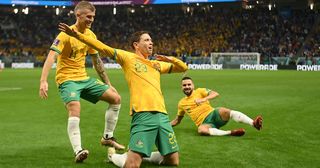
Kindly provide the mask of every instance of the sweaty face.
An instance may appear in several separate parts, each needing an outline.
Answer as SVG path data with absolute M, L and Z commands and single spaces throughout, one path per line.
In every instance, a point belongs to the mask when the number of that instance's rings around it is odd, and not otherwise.
M 87 28 L 91 28 L 91 26 L 94 20 L 95 15 L 95 11 L 92 11 L 88 9 L 79 9 L 77 12 L 76 17 L 77 15 L 77 20 L 80 25 Z
M 137 45 L 136 50 L 139 50 L 141 54 L 145 57 L 147 57 L 151 55 L 153 51 L 153 43 L 151 38 L 149 34 L 143 34 L 140 36 L 140 40 L 141 41 L 137 42 L 136 47 Z
M 181 85 L 182 89 L 182 91 L 183 91 L 185 95 L 189 96 L 191 95 L 193 90 L 194 90 L 194 85 L 192 81 L 193 80 L 187 79 L 185 80 L 183 80 Z

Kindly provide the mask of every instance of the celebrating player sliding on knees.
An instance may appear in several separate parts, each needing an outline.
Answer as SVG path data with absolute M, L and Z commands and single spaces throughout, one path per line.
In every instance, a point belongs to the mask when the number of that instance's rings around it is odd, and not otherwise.
M 244 123 L 250 125 L 254 127 L 258 130 L 261 130 L 262 126 L 262 117 L 258 116 L 253 120 L 244 114 L 238 111 L 228 109 L 224 107 L 213 108 L 208 101 L 220 95 L 218 93 L 209 89 L 203 88 L 194 89 L 194 83 L 190 77 L 184 77 L 181 82 L 182 91 L 186 96 L 179 101 L 178 108 L 178 113 L 176 118 L 171 121 L 171 125 L 175 126 L 179 124 L 183 118 L 184 114 L 187 113 L 198 127 L 198 133 L 201 135 L 222 136 L 225 135 L 237 136 L 241 136 L 245 134 L 245 130 L 243 128 L 225 131 L 225 130 L 218 129 L 223 126 L 228 122 L 230 118 L 238 122 Z

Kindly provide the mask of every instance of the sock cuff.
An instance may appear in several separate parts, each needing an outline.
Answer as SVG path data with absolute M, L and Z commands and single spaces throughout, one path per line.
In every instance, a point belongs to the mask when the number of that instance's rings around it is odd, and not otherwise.
M 109 108 L 120 108 L 121 106 L 121 104 L 109 104 Z
M 69 116 L 68 121 L 80 121 L 80 118 L 78 117 L 70 117 Z
M 231 110 L 230 110 L 230 117 L 234 116 L 232 115 L 237 111 Z

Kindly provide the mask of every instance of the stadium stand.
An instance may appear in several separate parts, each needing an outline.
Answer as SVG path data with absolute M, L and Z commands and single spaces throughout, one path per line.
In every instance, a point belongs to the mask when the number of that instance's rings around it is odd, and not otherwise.
M 182 57 L 187 63 L 209 63 L 210 52 L 261 52 L 261 63 L 265 64 L 269 63 L 285 65 L 292 64 L 320 64 L 319 57 L 320 30 L 319 25 L 319 19 L 317 11 L 302 9 L 269 10 L 265 8 L 256 8 L 248 10 L 241 8 L 211 8 L 208 4 L 192 8 L 187 13 L 185 5 L 152 6 L 120 6 L 116 15 L 112 13 L 114 7 L 106 6 L 98 6 L 93 29 L 99 39 L 113 47 L 129 50 L 128 38 L 131 33 L 138 30 L 146 30 L 151 32 L 155 42 L 155 53 Z M 63 8 L 57 16 L 53 7 L 30 7 L 29 15 L 19 12 L 16 15 L 13 11 L 14 7 L 8 6 L 0 6 L 0 46 L 0 60 L 5 63 L 12 62 L 35 62 L 35 66 L 41 66 L 45 59 L 48 49 L 58 32 L 56 25 L 60 22 L 72 23 L 73 16 L 71 7 Z M 105 58 L 104 62 L 113 62 Z M 17 8 L 20 12 L 23 6 Z

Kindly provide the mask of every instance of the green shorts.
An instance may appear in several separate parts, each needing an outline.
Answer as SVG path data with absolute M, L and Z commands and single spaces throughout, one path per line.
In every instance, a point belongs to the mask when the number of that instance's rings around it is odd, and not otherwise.
M 169 120 L 168 115 L 160 112 L 137 112 L 139 113 L 134 113 L 132 119 L 131 124 L 130 137 L 129 148 L 130 150 L 141 154 L 145 157 L 150 157 L 151 153 L 155 144 L 161 154 L 161 155 L 165 155 L 176 152 L 179 150 L 175 135 Z
M 219 108 L 215 108 L 213 112 L 209 113 L 209 114 L 205 119 L 202 124 L 207 124 L 212 126 L 212 128 L 218 128 L 218 129 L 226 124 L 227 124 L 228 121 L 224 121 L 222 120 L 220 115 L 219 112 Z
M 99 97 L 101 97 L 105 91 L 110 87 L 99 80 L 94 78 L 88 78 L 90 79 L 79 81 L 67 81 L 60 84 L 58 88 L 59 88 L 60 96 L 65 104 L 71 101 L 80 101 L 80 97 L 92 103 L 96 103 L 99 101 Z

